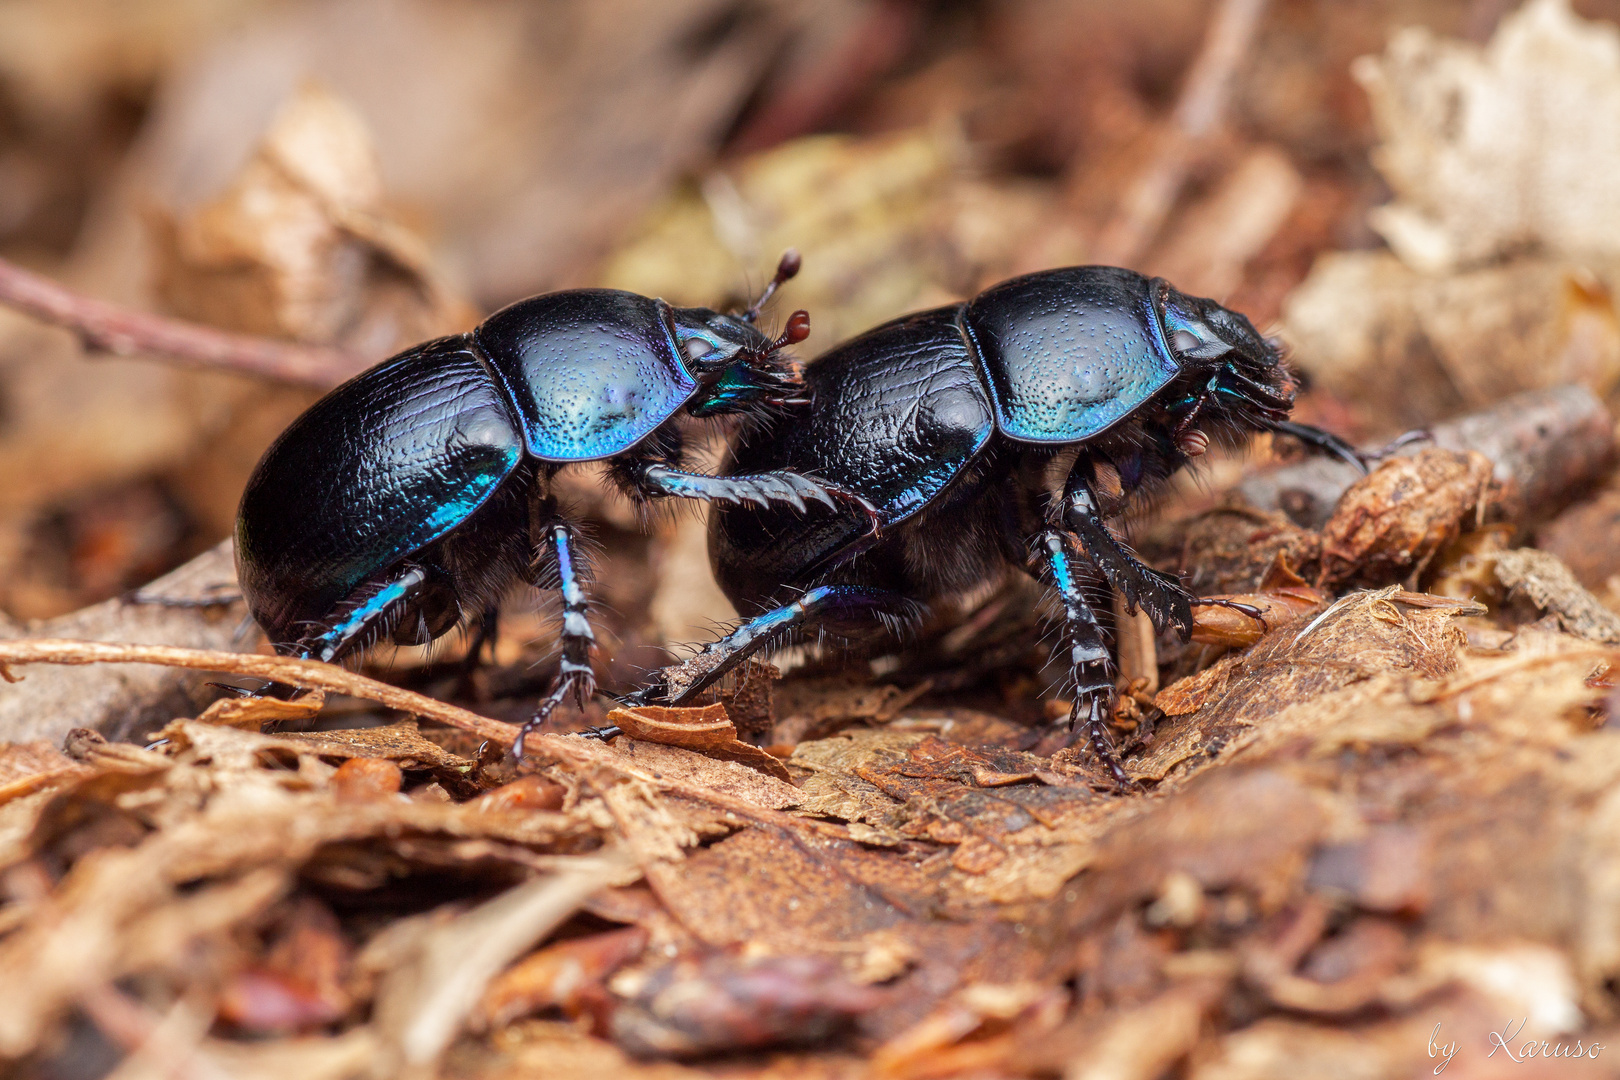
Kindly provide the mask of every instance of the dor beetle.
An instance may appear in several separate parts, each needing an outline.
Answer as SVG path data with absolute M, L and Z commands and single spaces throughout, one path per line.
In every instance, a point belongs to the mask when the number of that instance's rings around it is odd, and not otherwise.
M 529 726 L 541 721 L 572 692 L 580 702 L 593 691 L 584 562 L 576 530 L 551 494 L 551 477 L 569 464 L 605 458 L 611 479 L 632 499 L 682 498 L 784 505 L 803 512 L 807 500 L 850 503 L 858 516 L 873 517 L 871 506 L 792 470 L 718 478 L 684 470 L 676 415 L 760 414 L 805 402 L 799 371 L 780 351 L 808 335 L 808 315 L 797 311 L 774 341 L 754 325 L 762 303 L 797 270 L 798 257 L 789 251 L 761 299 L 745 312 L 727 315 L 606 288 L 560 291 L 515 302 L 470 332 L 415 345 L 328 393 L 290 426 L 260 460 L 242 496 L 235 534 L 238 576 L 251 613 L 280 653 L 331 662 L 351 656 L 384 639 L 422 645 L 465 622 L 477 625 L 479 645 L 491 630 L 501 594 L 518 578 L 560 590 L 564 609 L 560 674 Z
M 1115 688 L 1102 628 L 1081 590 L 1087 566 L 1164 629 L 1190 636 L 1195 599 L 1176 578 L 1142 565 L 1106 523 L 1138 492 L 1161 484 L 1214 441 L 1237 446 L 1255 431 L 1281 431 L 1362 465 L 1355 451 L 1331 434 L 1287 421 L 1296 388 L 1274 345 L 1259 335 L 1245 316 L 1127 269 L 1090 266 L 1041 271 L 997 284 L 969 301 L 902 317 L 840 344 L 805 367 L 812 403 L 790 423 L 749 432 L 731 449 L 724 473 L 737 476 L 780 470 L 811 474 L 871 501 L 881 517 L 880 540 L 858 516 L 838 507 L 795 518 L 772 507 L 716 507 L 710 522 L 709 551 L 719 583 L 740 612 L 761 612 L 684 663 L 661 671 L 635 699 L 684 702 L 755 652 L 817 630 L 870 649 L 932 604 L 991 582 L 1011 566 L 1042 577 L 1062 604 L 1073 702 L 1070 718 L 1118 782 L 1126 782 L 1106 732 Z

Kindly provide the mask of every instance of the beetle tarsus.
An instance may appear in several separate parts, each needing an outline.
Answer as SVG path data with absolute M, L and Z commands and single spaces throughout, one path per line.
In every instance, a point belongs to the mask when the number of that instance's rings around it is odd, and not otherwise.
M 555 513 L 555 504 L 548 498 L 534 504 L 531 531 L 542 535 L 550 552 L 550 573 L 536 583 L 556 585 L 563 600 L 560 669 L 552 690 L 538 705 L 535 713 L 520 731 L 513 748 L 514 757 L 521 759 L 526 736 L 541 727 L 555 710 L 572 694 L 580 708 L 594 692 L 595 681 L 590 656 L 595 643 L 588 616 L 588 599 L 582 584 L 588 570 L 573 529 L 559 518 L 542 527 L 541 520 Z
M 1221 598 L 1201 597 L 1194 597 L 1191 602 L 1195 606 L 1203 606 L 1224 607 L 1238 612 L 1260 624 L 1263 632 L 1269 632 L 1270 627 L 1265 617 L 1265 612 L 1260 608 L 1244 603 Z
M 1310 425 L 1284 420 L 1271 420 L 1265 425 L 1273 431 L 1296 438 L 1315 451 L 1332 455 L 1353 466 L 1364 474 L 1369 473 L 1369 458 L 1343 439 L 1322 429 Z
M 668 688 L 664 680 L 664 669 L 657 669 L 652 672 L 648 682 L 637 690 L 624 694 L 620 694 L 604 691 L 605 695 L 621 706 L 628 708 L 636 708 L 649 705 L 667 705 Z
M 1383 446 L 1373 450 L 1357 452 L 1364 462 L 1371 464 L 1382 461 L 1392 456 L 1400 449 L 1418 442 L 1434 442 L 1435 436 L 1431 430 L 1424 428 L 1410 430 L 1397 436 Z
M 1107 723 L 1115 696 L 1112 663 L 1100 624 L 1081 591 L 1073 566 L 1075 553 L 1068 538 L 1058 530 L 1049 530 L 1038 537 L 1036 543 L 1047 575 L 1063 606 L 1065 619 L 1065 634 L 1069 647 L 1069 681 L 1074 695 L 1068 720 L 1070 731 L 1082 724 L 1082 733 L 1096 757 L 1121 787 L 1129 789 L 1131 784 L 1114 751 Z
M 1108 697 L 1095 695 L 1085 696 L 1077 695 L 1070 712 L 1069 727 L 1072 732 L 1078 724 L 1090 750 L 1122 793 L 1136 790 L 1138 786 L 1125 771 L 1115 751 L 1107 720 L 1110 710 Z M 1085 720 L 1079 720 L 1083 708 Z
M 622 728 L 617 725 L 592 726 L 577 733 L 582 738 L 604 741 L 609 741 L 623 734 Z

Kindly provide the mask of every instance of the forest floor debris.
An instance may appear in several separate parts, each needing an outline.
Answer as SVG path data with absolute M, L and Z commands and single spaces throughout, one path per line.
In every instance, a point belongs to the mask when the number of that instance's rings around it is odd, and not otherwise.
M 0 675 L 0 813 L 0 1070 L 37 1080 L 85 1077 L 877 1077 L 1346 1077 L 1612 1074 L 1620 1048 L 1620 584 L 1614 416 L 1620 370 L 1611 108 L 1620 66 L 1613 0 L 1342 5 L 1034 0 L 928 5 L 901 0 L 557 0 L 542 13 L 518 0 L 327 4 L 23 3 L 0 7 L 0 303 L 75 332 L 0 317 Z M 597 284 L 724 308 L 788 246 L 806 254 L 790 300 L 813 313 L 812 354 L 871 325 L 1051 264 L 1123 260 L 1251 315 L 1309 379 L 1295 414 L 1373 447 L 1412 428 L 1428 433 L 1359 470 L 1258 439 L 1251 461 L 1210 453 L 1201 484 L 1178 482 L 1133 538 L 1144 559 L 1236 607 L 1200 607 L 1192 641 L 1134 636 L 1113 733 L 1134 790 L 1122 793 L 1066 741 L 1043 615 L 1028 582 L 973 599 L 940 639 L 854 668 L 802 650 L 748 665 L 697 708 L 559 709 L 518 764 L 505 752 L 556 669 L 549 615 L 514 597 L 481 666 L 460 645 L 377 654 L 358 672 L 266 655 L 243 618 L 227 536 L 246 470 L 285 423 L 364 358 L 473 324 L 478 311 L 544 288 Z M 563 492 L 596 530 L 599 676 L 619 691 L 733 614 L 709 577 L 701 519 L 647 521 L 588 474 Z M 220 696 L 215 681 L 300 685 L 294 698 Z M 90 355 L 86 349 L 178 359 L 193 371 Z M 609 742 L 564 733 L 606 723 L 625 732 Z

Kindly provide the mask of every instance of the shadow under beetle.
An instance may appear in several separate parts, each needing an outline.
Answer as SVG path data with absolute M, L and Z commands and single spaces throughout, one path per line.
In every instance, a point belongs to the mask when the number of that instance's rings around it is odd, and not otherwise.
M 467 333 L 422 343 L 370 369 L 330 392 L 293 423 L 265 453 L 244 491 L 235 531 L 238 576 L 251 613 L 281 653 L 331 662 L 355 655 L 376 643 L 425 644 L 466 621 L 478 625 L 474 654 L 492 629 L 500 596 L 517 579 L 559 589 L 564 603 L 560 675 L 525 732 L 573 694 L 580 703 L 594 690 L 585 567 L 577 531 L 549 492 L 552 475 L 573 463 L 606 459 L 612 481 L 638 502 L 668 497 L 784 506 L 803 513 L 807 501 L 851 503 L 857 516 L 875 518 L 871 506 L 828 485 L 788 470 L 721 478 L 684 471 L 676 414 L 763 413 L 804 402 L 800 372 L 779 351 L 808 335 L 808 315 L 795 311 L 781 337 L 771 340 L 754 324 L 762 304 L 799 266 L 790 251 L 759 301 L 742 314 L 673 307 L 661 300 L 607 288 L 560 291 L 515 302 Z
M 1070 718 L 1117 782 L 1128 783 L 1107 734 L 1115 688 L 1104 632 L 1081 590 L 1083 572 L 1095 571 L 1159 628 L 1190 637 L 1195 599 L 1176 578 L 1142 565 L 1107 525 L 1139 492 L 1163 483 L 1215 441 L 1238 446 L 1256 431 L 1283 431 L 1365 467 L 1349 445 L 1326 432 L 1287 421 L 1296 388 L 1276 349 L 1243 315 L 1122 268 L 1087 266 L 1044 271 L 1002 282 L 966 302 L 899 318 L 842 343 L 805 367 L 811 404 L 790 423 L 745 433 L 731 451 L 723 473 L 738 476 L 782 470 L 808 473 L 864 497 L 877 508 L 883 529 L 878 539 L 859 516 L 838 507 L 796 517 L 773 507 L 716 507 L 710 522 L 709 550 L 719 584 L 740 612 L 761 612 L 684 663 L 664 670 L 632 699 L 684 702 L 754 653 L 819 629 L 860 648 L 879 645 L 934 602 L 969 591 L 1015 566 L 1044 579 L 1062 605 L 1073 702 Z

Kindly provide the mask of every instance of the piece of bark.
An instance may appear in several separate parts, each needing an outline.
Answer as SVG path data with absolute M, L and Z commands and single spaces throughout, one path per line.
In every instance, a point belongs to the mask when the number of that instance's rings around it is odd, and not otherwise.
M 177 716 L 196 716 L 214 695 L 203 673 L 159 666 L 118 664 L 76 668 L 41 665 L 30 668 L 20 682 L 0 687 L 0 739 L 19 743 L 43 738 L 57 744 L 74 728 L 87 728 L 117 740 L 157 729 Z M 232 542 L 228 540 L 142 589 L 142 603 L 119 597 L 61 617 L 24 626 L 13 623 L 0 625 L 0 638 L 43 637 L 162 645 L 211 650 L 252 652 L 259 633 L 243 625 L 244 611 L 240 600 L 208 607 L 176 607 L 174 601 L 216 601 L 236 595 Z
M 1536 547 L 1558 555 L 1584 586 L 1601 594 L 1607 588 L 1610 579 L 1620 574 L 1620 489 L 1608 488 L 1594 498 L 1572 506 L 1551 522 L 1536 531 Z
M 1583 386 L 1564 386 L 1516 395 L 1482 411 L 1446 421 L 1433 427 L 1433 446 L 1451 450 L 1480 452 L 1493 463 L 1497 491 L 1488 519 L 1515 521 L 1547 516 L 1607 472 L 1615 459 L 1614 420 L 1601 402 Z M 1254 507 L 1264 511 L 1280 510 L 1301 527 L 1318 528 L 1325 524 L 1343 492 L 1360 477 L 1354 467 L 1336 460 L 1317 458 L 1250 477 L 1237 488 Z M 1417 444 L 1401 453 L 1414 454 L 1426 444 Z
M 1323 529 L 1320 581 L 1332 585 L 1358 580 L 1371 585 L 1389 584 L 1420 572 L 1442 547 L 1459 535 L 1467 522 L 1483 518 L 1493 486 L 1491 462 L 1478 453 L 1460 453 L 1428 446 L 1415 455 L 1392 458 L 1346 491 Z
M 1553 553 L 1526 548 L 1498 553 L 1495 557 L 1495 575 L 1503 585 L 1526 596 L 1540 609 L 1554 613 L 1570 632 L 1582 637 L 1608 643 L 1620 643 L 1620 616 L 1607 608 L 1577 580 L 1569 568 Z

